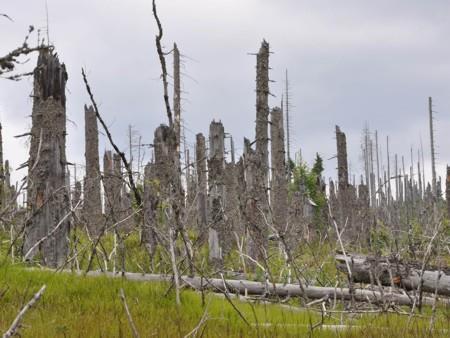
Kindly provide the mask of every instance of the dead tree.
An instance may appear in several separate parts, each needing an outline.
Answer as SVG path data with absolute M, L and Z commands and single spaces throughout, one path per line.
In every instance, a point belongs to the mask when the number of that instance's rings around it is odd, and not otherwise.
M 207 161 L 205 141 L 204 135 L 200 133 L 196 135 L 196 162 L 197 184 L 198 191 L 197 202 L 197 226 L 199 234 L 199 242 L 202 243 L 206 240 L 207 228 L 207 167 L 206 165 Z
M 431 155 L 432 177 L 432 192 L 435 199 L 437 195 L 437 181 L 436 177 L 435 158 L 435 151 L 434 136 L 433 115 L 433 110 L 432 97 L 428 97 L 429 118 L 430 139 Z
M 143 212 L 144 222 L 142 232 L 142 241 L 146 248 L 152 262 L 153 262 L 153 257 L 155 253 L 157 242 L 156 234 L 158 203 L 158 193 L 159 185 L 156 176 L 156 167 L 154 163 L 149 163 L 145 166 L 144 175 L 144 185 L 143 204 L 144 214 Z
M 423 291 L 433 293 L 436 291 L 439 295 L 450 296 L 450 272 L 448 269 L 436 268 L 427 268 L 422 270 L 421 263 L 405 263 L 394 258 L 380 257 L 375 257 L 356 255 L 345 256 L 341 254 L 335 256 L 338 270 L 342 272 L 348 273 L 347 262 L 350 267 L 352 273 L 352 277 L 355 282 L 371 284 L 374 279 L 378 281 L 385 286 L 395 286 L 403 288 L 407 290 L 417 290 L 420 283 Z
M 212 121 L 210 125 L 209 138 L 208 182 L 209 191 L 208 195 L 209 199 L 209 237 L 209 258 L 214 263 L 222 262 L 224 242 L 230 240 L 226 234 L 224 215 L 224 202 L 225 198 L 224 183 L 224 171 L 225 167 L 224 150 L 224 128 L 221 122 Z
M 63 220 L 58 229 L 41 243 L 39 250 L 45 265 L 53 267 L 60 266 L 65 262 L 68 252 L 68 239 L 70 224 L 69 218 L 63 219 L 69 209 L 69 190 L 67 186 L 66 137 L 65 85 L 68 78 L 64 64 L 60 63 L 56 55 L 48 51 L 42 51 L 39 56 L 37 66 L 34 72 L 34 87 L 31 138 L 28 166 L 28 203 L 30 215 L 30 222 L 26 225 L 23 252 L 27 252 L 41 239 L 54 230 L 59 221 Z M 29 255 L 30 259 L 37 253 L 37 247 Z
M 244 146 L 243 163 L 245 183 L 245 192 L 242 201 L 243 218 L 247 234 L 247 251 L 250 256 L 260 261 L 266 259 L 266 254 L 268 234 L 267 224 L 264 219 L 264 212 L 262 208 L 266 205 L 266 197 L 264 191 L 264 186 L 263 177 L 258 174 L 260 163 L 260 158 L 252 148 L 248 139 L 244 139 Z
M 347 150 L 346 135 L 340 130 L 339 126 L 336 126 L 336 131 L 338 175 L 337 208 L 338 206 L 337 218 L 338 216 L 339 225 L 343 227 L 346 223 L 350 225 L 349 228 L 351 228 L 352 224 L 351 214 L 352 214 L 353 197 L 354 193 L 350 191 L 349 187 L 348 172 Z
M 270 191 L 272 215 L 273 223 L 278 233 L 284 233 L 286 225 L 286 207 L 288 204 L 288 195 L 285 160 L 284 139 L 284 132 L 283 113 L 280 108 L 274 108 L 271 113 L 271 167 L 272 171 L 271 180 L 271 187 Z
M 98 130 L 96 114 L 92 106 L 89 107 L 85 106 L 85 150 L 86 172 L 84 184 L 83 220 L 89 230 L 90 234 L 95 236 L 99 234 L 103 225 L 102 222 L 101 181 L 99 159 Z
M 268 177 L 268 130 L 269 112 L 268 97 L 270 93 L 269 88 L 269 45 L 264 39 L 257 55 L 257 64 L 256 68 L 257 72 L 256 77 L 256 126 L 256 153 L 260 160 L 260 165 L 258 169 L 258 174 L 262 176 L 262 182 L 266 188 L 267 187 Z
M 176 43 L 174 45 L 173 51 L 174 69 L 173 73 L 174 83 L 174 95 L 173 99 L 174 115 L 174 126 L 175 132 L 177 139 L 177 152 L 180 153 L 181 129 L 181 91 L 180 68 L 180 53 Z
M 106 221 L 109 227 L 119 220 L 119 216 L 121 208 L 120 201 L 120 191 L 122 182 L 121 178 L 120 165 L 120 157 L 118 163 L 117 158 L 119 158 L 110 151 L 105 151 L 103 165 L 103 172 L 104 197 Z

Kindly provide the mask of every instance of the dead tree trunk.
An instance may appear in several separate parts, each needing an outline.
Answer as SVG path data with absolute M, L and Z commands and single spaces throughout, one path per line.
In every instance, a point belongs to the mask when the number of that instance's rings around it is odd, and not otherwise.
M 261 45 L 261 47 L 257 55 L 257 60 L 256 91 L 257 96 L 256 101 L 256 151 L 261 163 L 259 170 L 264 179 L 264 182 L 267 182 L 268 176 L 268 131 L 269 109 L 268 101 L 269 91 L 269 44 L 264 40 Z
M 429 118 L 430 140 L 431 153 L 432 179 L 432 189 L 433 197 L 436 198 L 437 194 L 437 181 L 436 177 L 435 158 L 435 151 L 434 136 L 433 115 L 432 101 L 432 97 L 428 97 L 429 114 Z
M 142 233 L 142 242 L 146 247 L 152 262 L 157 243 L 156 231 L 158 206 L 158 181 L 156 177 L 156 165 L 152 163 L 148 163 L 145 168 L 144 173 L 144 189 L 143 202 L 144 214 L 143 212 L 144 222 Z
M 349 236 L 353 237 L 354 231 L 351 217 L 352 215 L 352 206 L 354 202 L 353 197 L 354 194 L 349 191 L 348 168 L 346 135 L 340 130 L 339 126 L 336 126 L 337 157 L 338 167 L 338 180 L 337 203 L 338 208 L 337 217 L 339 222 L 339 226 L 343 227 L 347 223 L 351 231 L 346 232 L 351 234 Z
M 287 217 L 286 208 L 288 204 L 288 196 L 286 172 L 284 142 L 284 131 L 283 114 L 282 110 L 278 108 L 274 108 L 271 113 L 271 166 L 272 170 L 271 185 L 271 204 L 273 224 L 279 234 L 283 234 L 285 230 Z
M 84 187 L 83 219 L 91 235 L 97 236 L 100 232 L 103 225 L 101 221 L 102 219 L 101 192 L 101 182 L 98 145 L 98 130 L 96 114 L 92 106 L 89 107 L 85 106 L 85 150 L 86 172 Z
M 338 270 L 348 274 L 347 262 L 352 272 L 352 277 L 355 282 L 370 284 L 375 280 L 379 279 L 380 283 L 385 286 L 392 286 L 392 284 L 406 290 L 417 290 L 421 282 L 421 287 L 424 292 L 434 293 L 436 289 L 438 294 L 446 296 L 450 296 L 450 271 L 443 269 L 426 269 L 421 277 L 421 264 L 408 264 L 395 260 L 390 260 L 384 257 L 380 257 L 356 256 L 357 255 L 345 256 L 339 254 L 335 256 Z
M 198 189 L 197 204 L 197 224 L 199 235 L 199 242 L 202 243 L 206 240 L 207 228 L 207 165 L 206 167 L 207 159 L 206 154 L 205 137 L 200 133 L 196 135 L 196 162 L 197 184 Z
M 268 181 L 269 174 L 268 141 L 268 132 L 269 112 L 268 97 L 270 93 L 269 86 L 269 57 L 270 53 L 269 49 L 269 45 L 264 39 L 257 55 L 257 64 L 256 68 L 257 72 L 256 77 L 256 132 L 255 139 L 257 160 L 260 164 L 256 166 L 255 178 L 258 182 L 258 189 L 256 190 L 257 196 L 255 196 L 258 201 L 258 212 L 263 214 L 266 218 L 269 216 Z
M 264 188 L 261 175 L 257 175 L 260 164 L 260 158 L 252 148 L 248 139 L 244 139 L 244 149 L 243 160 L 245 183 L 245 193 L 242 201 L 243 217 L 247 232 L 247 249 L 250 256 L 260 261 L 266 259 L 266 253 L 268 236 L 267 225 L 264 219 L 262 206 L 266 205 L 265 198 L 261 192 Z
M 121 206 L 120 201 L 121 187 L 122 181 L 120 165 L 120 158 L 115 153 L 113 157 L 112 151 L 106 151 L 104 155 L 104 175 L 103 179 L 105 198 L 105 210 L 106 220 L 109 227 L 118 221 L 119 221 Z
M 224 242 L 228 240 L 225 229 L 224 210 L 224 171 L 225 167 L 224 152 L 224 128 L 221 122 L 217 122 L 213 121 L 210 125 L 209 140 L 208 182 L 209 192 L 209 231 L 209 258 L 214 263 L 220 264 L 223 258 L 223 254 Z
M 65 216 L 69 210 L 69 189 L 67 185 L 67 167 L 65 148 L 66 136 L 65 85 L 68 78 L 64 64 L 60 64 L 57 56 L 48 51 L 42 51 L 39 56 L 37 66 L 34 72 L 34 87 L 31 138 L 28 167 L 28 204 L 31 217 L 25 229 L 25 238 L 23 250 L 26 254 L 40 240 L 52 232 L 39 246 L 43 262 L 47 266 L 56 267 L 61 265 L 65 262 L 68 252 L 68 239 L 70 224 L 69 219 Z M 37 254 L 38 248 L 29 253 L 28 257 L 31 258 Z

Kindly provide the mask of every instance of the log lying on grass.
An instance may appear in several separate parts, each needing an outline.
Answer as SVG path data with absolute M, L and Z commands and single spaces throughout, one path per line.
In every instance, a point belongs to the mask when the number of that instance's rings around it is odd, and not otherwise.
M 359 255 L 350 255 L 336 254 L 335 259 L 338 270 L 348 274 L 347 262 L 351 270 L 353 282 L 356 282 L 377 285 L 377 277 L 383 286 L 390 286 L 393 284 L 398 287 L 408 290 L 417 290 L 420 283 L 422 280 L 422 290 L 425 292 L 433 293 L 437 290 L 438 294 L 444 296 L 450 296 L 450 272 L 448 268 L 438 269 L 433 269 L 427 268 L 422 272 L 422 267 L 416 263 L 404 263 L 398 260 L 395 260 L 384 257 L 374 257 Z
M 357 302 L 370 302 L 375 304 L 388 303 L 394 303 L 398 305 L 412 305 L 415 299 L 404 294 L 383 292 L 365 289 L 355 289 L 351 291 L 347 288 L 343 288 L 307 286 L 302 287 L 298 284 L 266 283 L 244 280 L 216 279 L 218 278 L 194 277 L 182 276 L 181 279 L 187 286 L 197 290 L 203 290 L 207 289 L 216 292 L 235 294 L 286 297 L 306 297 L 310 299 L 332 299 L 349 301 L 353 298 Z M 122 278 L 133 281 L 148 282 L 171 282 L 173 277 L 170 275 L 134 273 L 128 272 L 123 274 L 118 273 L 95 271 L 91 271 L 86 274 L 83 272 L 78 272 L 79 275 L 86 275 L 92 277 L 99 277 L 103 276 L 115 278 Z M 430 297 L 424 297 L 422 301 L 423 305 L 433 305 L 434 299 Z M 446 304 L 450 304 L 449 300 L 440 300 Z M 64 272 L 72 272 L 65 269 Z

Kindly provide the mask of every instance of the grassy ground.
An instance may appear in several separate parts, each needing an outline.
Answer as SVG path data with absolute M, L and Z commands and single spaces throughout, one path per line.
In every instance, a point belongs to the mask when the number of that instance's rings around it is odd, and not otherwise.
M 197 336 L 212 337 L 302 337 L 306 336 L 321 337 L 448 337 L 450 309 L 439 309 L 436 321 L 436 329 L 433 334 L 429 334 L 429 308 L 424 315 L 428 318 L 414 318 L 408 327 L 408 317 L 394 314 L 351 315 L 343 318 L 343 324 L 354 326 L 350 329 L 341 330 L 331 327 L 312 330 L 310 326 L 320 322 L 321 314 L 313 311 L 294 311 L 276 304 L 253 304 L 232 300 L 250 325 L 246 324 L 236 311 L 225 299 L 208 294 L 205 299 L 205 306 L 202 305 L 202 294 L 188 290 L 182 290 L 182 306 L 176 307 L 173 291 L 168 291 L 169 284 L 131 282 L 117 279 L 79 277 L 67 274 L 57 274 L 41 271 L 31 271 L 19 266 L 3 265 L 0 269 L 0 299 L 0 333 L 5 331 L 21 308 L 43 284 L 47 284 L 47 289 L 38 304 L 25 315 L 23 327 L 20 332 L 23 337 L 130 337 L 131 333 L 125 312 L 119 296 L 120 287 L 124 289 L 129 307 L 141 337 L 182 337 L 191 331 L 198 324 L 207 308 L 208 319 L 200 329 Z M 334 314 L 326 317 L 324 323 L 328 325 L 340 324 L 340 314 Z

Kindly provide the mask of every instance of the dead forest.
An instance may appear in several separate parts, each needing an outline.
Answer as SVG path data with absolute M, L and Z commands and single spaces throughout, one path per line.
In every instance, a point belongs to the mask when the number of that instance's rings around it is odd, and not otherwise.
M 425 176 L 424 149 L 411 149 L 411 154 L 399 154 L 389 147 L 389 137 L 380 136 L 382 132 L 364 129 L 361 149 L 348 149 L 344 125 L 335 126 L 336 156 L 330 163 L 336 168 L 334 179 L 324 179 L 322 159 L 318 154 L 313 167 L 291 156 L 289 133 L 289 98 L 286 94 L 278 107 L 268 106 L 271 93 L 270 61 L 273 56 L 268 41 L 263 40 L 255 57 L 255 111 L 246 113 L 255 115 L 254 133 L 243 140 L 235 140 L 221 121 L 211 121 L 209 129 L 197 133 L 194 149 L 183 145 L 180 52 L 176 42 L 170 52 L 163 48 L 163 26 L 153 2 L 153 13 L 159 31 L 155 38 L 158 64 L 161 68 L 161 99 L 166 109 L 161 114 L 161 123 L 150 137 L 152 160 L 143 166 L 136 165 L 110 132 L 105 116 L 96 102 L 95 86 L 82 69 L 83 80 L 89 100 L 81 109 L 85 118 L 85 169 L 83 179 L 73 180 L 73 164 L 66 150 L 66 86 L 71 70 L 57 56 L 57 47 L 44 44 L 32 48 L 26 38 L 22 46 L 0 58 L 0 76 L 14 80 L 33 76 L 31 130 L 15 137 L 29 139 L 29 156 L 17 170 L 27 173 L 21 182 L 11 183 L 10 164 L 4 159 L 0 133 L 0 202 L 1 264 L 20 265 L 27 269 L 43 269 L 61 273 L 125 279 L 143 283 L 166 282 L 179 306 L 186 289 L 217 294 L 232 306 L 237 298 L 245 301 L 275 303 L 316 310 L 323 317 L 333 313 L 396 313 L 410 317 L 424 316 L 424 307 L 432 331 L 438 308 L 450 305 L 450 166 L 443 178 L 436 171 L 432 97 L 424 99 L 424 121 L 429 124 L 429 146 L 425 154 L 431 153 L 431 180 Z M 25 312 L 44 295 L 45 285 L 17 317 L 3 337 L 16 335 Z M 360 152 L 364 170 L 359 174 L 349 172 L 348 152 Z M 20 56 L 36 53 L 37 64 L 31 73 L 21 74 Z M 111 149 L 99 154 L 99 132 L 107 136 Z M 122 296 L 133 336 L 139 336 L 123 293 Z M 235 142 L 242 142 L 243 153 L 235 152 Z M 324 323 L 311 324 L 311 332 Z

